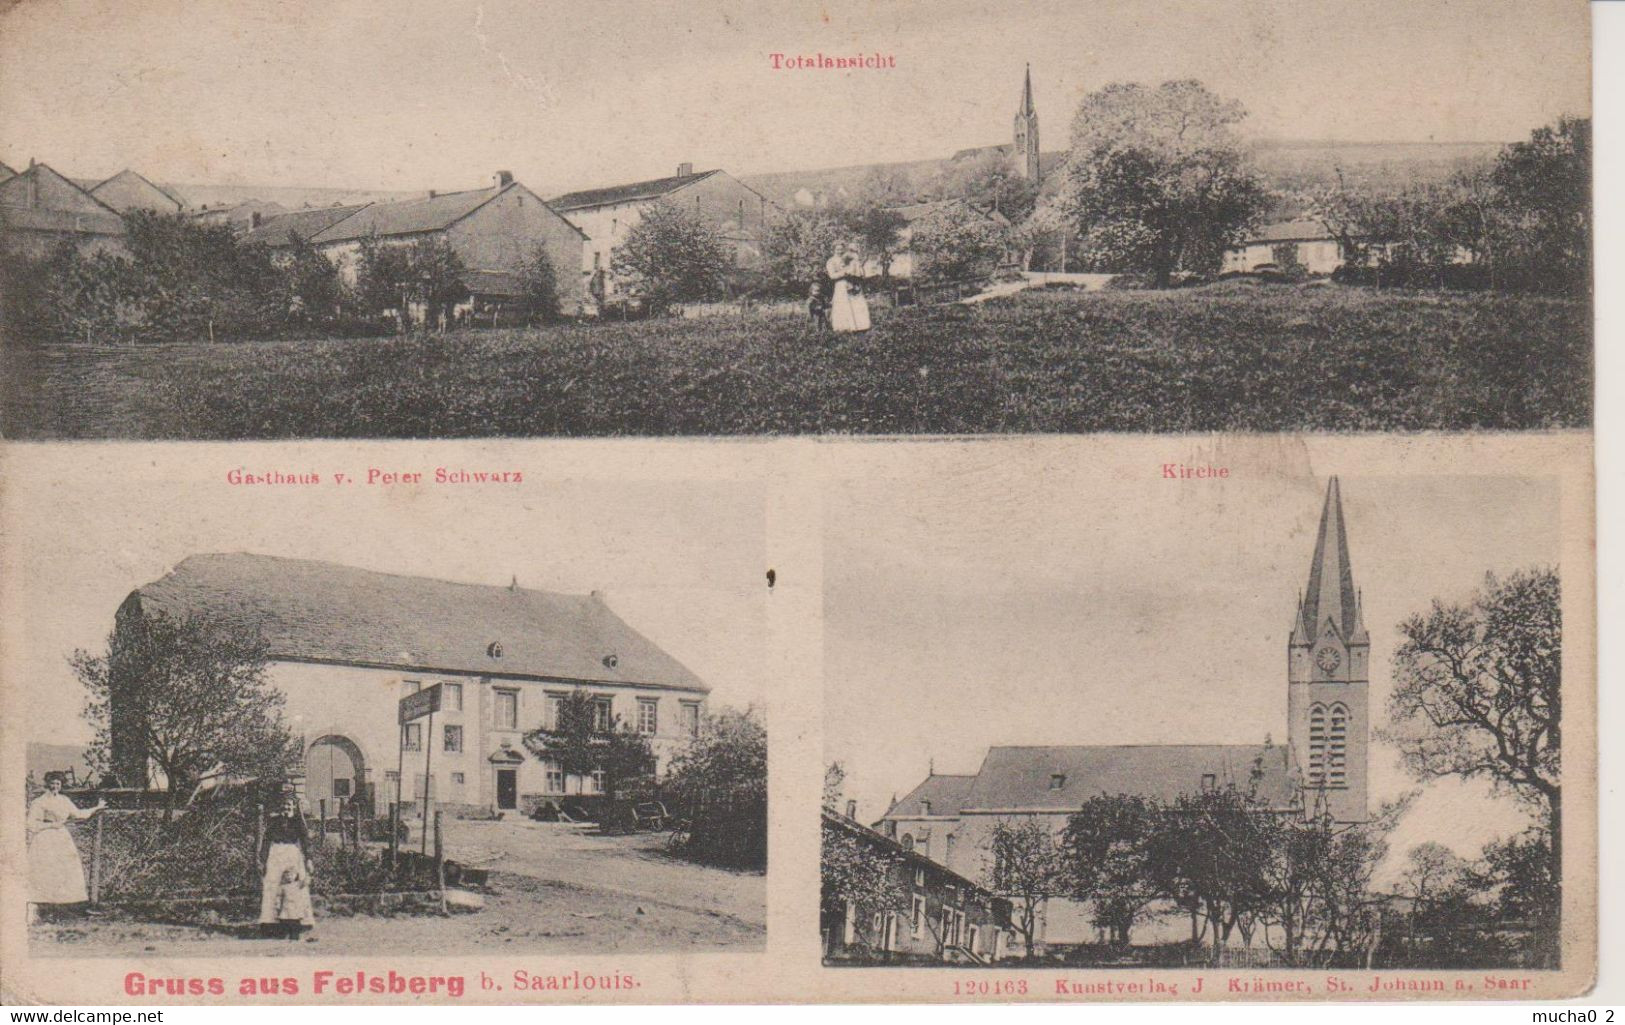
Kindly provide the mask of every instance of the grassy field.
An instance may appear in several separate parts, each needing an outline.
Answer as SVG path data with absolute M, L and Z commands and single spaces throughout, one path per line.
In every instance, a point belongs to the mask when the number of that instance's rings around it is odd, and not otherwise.
M 1337 287 L 1297 288 L 1222 284 L 1174 292 L 1028 292 L 983 304 L 884 311 L 866 336 L 817 336 L 798 318 L 737 317 L 457 333 L 419 338 L 171 345 L 136 348 L 10 346 L 0 352 L 0 427 L 7 437 L 188 439 L 1018 432 L 1513 429 L 1587 426 L 1591 421 L 1591 316 L 1586 303 L 1524 296 L 1379 292 Z

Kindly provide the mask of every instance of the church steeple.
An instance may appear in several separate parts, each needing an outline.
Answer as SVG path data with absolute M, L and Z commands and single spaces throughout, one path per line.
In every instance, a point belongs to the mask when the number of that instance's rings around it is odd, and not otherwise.
M 1338 479 L 1334 475 L 1329 482 L 1310 570 L 1306 592 L 1300 600 L 1298 616 L 1294 631 L 1294 641 L 1305 643 L 1314 640 L 1329 621 L 1345 643 L 1362 643 L 1368 640 L 1361 613 L 1358 593 L 1354 585 Z
M 1339 480 L 1333 476 L 1328 485 L 1305 591 L 1299 593 L 1288 649 L 1288 718 L 1293 753 L 1305 788 L 1306 807 L 1317 813 L 1325 811 L 1341 822 L 1364 821 L 1367 816 L 1367 754 L 1370 639 L 1363 622 L 1362 595 L 1354 584 Z
M 1012 157 L 1022 175 L 1035 183 L 1039 183 L 1041 172 L 1039 154 L 1038 120 L 1033 95 L 1029 63 L 1026 67 L 1021 101 L 1014 118 Z

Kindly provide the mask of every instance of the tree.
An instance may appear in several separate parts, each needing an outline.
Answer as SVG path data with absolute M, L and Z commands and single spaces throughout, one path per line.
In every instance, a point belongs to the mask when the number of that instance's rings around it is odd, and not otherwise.
M 672 203 L 663 201 L 650 205 L 615 252 L 611 269 L 629 292 L 641 296 L 655 308 L 664 307 L 670 303 L 711 300 L 723 294 L 732 262 L 725 242 L 698 217 Z
M 1479 878 L 1484 886 L 1495 894 L 1496 910 L 1503 921 L 1526 922 L 1533 926 L 1534 951 L 1541 967 L 1554 968 L 1559 967 L 1561 946 L 1561 879 L 1556 838 L 1543 826 L 1536 827 L 1485 846 Z
M 1014 821 L 1000 819 L 988 837 L 986 852 L 990 863 L 987 872 L 988 888 L 995 893 L 1010 898 L 1013 904 L 1013 924 L 1022 935 L 1025 946 L 1024 959 L 1036 959 L 1035 946 L 1039 915 L 1049 899 L 1067 893 L 1068 865 L 1054 836 L 1043 822 L 1033 819 Z
M 1466 605 L 1435 600 L 1428 614 L 1411 616 L 1400 627 L 1404 641 L 1394 657 L 1395 685 L 1388 704 L 1390 726 L 1381 736 L 1399 749 L 1404 766 L 1420 781 L 1449 777 L 1486 779 L 1533 810 L 1547 839 L 1539 849 L 1547 859 L 1544 885 L 1526 887 L 1532 900 L 1549 893 L 1552 900 L 1539 917 L 1555 950 L 1558 922 L 1557 894 L 1561 875 L 1561 585 L 1555 569 L 1538 569 L 1516 572 L 1502 581 L 1491 575 Z
M 1244 789 L 1231 782 L 1198 792 L 1183 794 L 1165 805 L 1147 842 L 1147 860 L 1156 889 L 1193 915 L 1193 940 L 1197 939 L 1196 920 L 1200 915 L 1204 923 L 1202 933 L 1209 937 L 1215 966 L 1230 937 L 1239 928 L 1244 941 L 1269 910 L 1275 893 L 1269 869 L 1270 856 L 1279 835 L 1279 813 L 1257 801 L 1256 791 L 1261 769 L 1256 765 L 1249 786 Z
M 820 210 L 793 210 L 768 225 L 762 244 L 764 278 L 769 288 L 779 295 L 805 297 L 810 284 L 817 280 L 834 248 L 845 237 L 846 226 L 840 211 Z
M 526 318 L 531 321 L 551 322 L 560 318 L 562 311 L 558 288 L 558 276 L 545 247 L 538 244 L 522 265 L 520 276 L 523 291 L 521 302 Z
M 951 162 L 943 168 L 932 190 L 939 198 L 960 198 L 980 208 L 996 211 L 1013 223 L 1019 223 L 1032 213 L 1038 197 L 1038 185 L 1019 172 L 1011 155 L 991 148 L 963 160 Z
M 655 769 L 655 759 L 647 738 L 628 727 L 618 715 L 606 715 L 601 712 L 598 699 L 584 689 L 579 688 L 559 699 L 555 722 L 524 734 L 522 743 L 535 757 L 553 761 L 564 774 L 584 777 L 602 771 L 604 779 L 604 796 L 612 801 L 620 794 L 650 780 Z
M 909 247 L 915 258 L 916 274 L 927 279 L 954 280 L 989 273 L 1010 246 L 1009 230 L 1005 224 L 963 202 L 951 202 L 915 222 Z
M 122 755 L 134 753 L 144 774 L 147 764 L 156 767 L 165 779 L 165 818 L 207 778 L 284 779 L 302 760 L 301 745 L 281 719 L 284 697 L 266 678 L 267 647 L 256 629 L 229 620 L 198 616 L 176 619 L 154 611 L 144 615 L 120 615 L 103 655 L 76 649 L 69 662 L 88 693 L 85 716 L 96 732 L 87 754 L 100 772 L 112 767 L 116 739 Z
M 374 315 L 394 309 L 403 332 L 411 324 L 411 305 L 422 305 L 426 323 L 444 325 L 450 323 L 452 307 L 468 298 L 469 292 L 465 282 L 466 269 L 460 256 L 447 240 L 440 238 L 419 239 L 406 246 L 370 237 L 361 240 L 357 292 L 363 307 Z
M 1508 235 L 1505 246 L 1508 258 L 1528 286 L 1582 297 L 1590 295 L 1592 239 L 1591 190 L 1591 123 L 1589 118 L 1562 117 L 1555 125 L 1537 128 L 1527 141 L 1510 145 L 1501 152 L 1491 176 L 1493 184 L 1501 199 Z
M 1151 800 L 1135 795 L 1104 795 L 1090 799 L 1069 821 L 1060 841 L 1068 869 L 1070 894 L 1076 899 L 1091 902 L 1095 923 L 1108 929 L 1113 944 L 1128 946 L 1133 925 L 1144 918 L 1146 910 L 1159 895 L 1151 887 L 1147 841 L 1156 827 L 1160 809 Z
M 1138 84 L 1113 84 L 1084 98 L 1074 119 L 1064 196 L 1086 251 L 1099 269 L 1152 272 L 1158 287 L 1167 287 L 1175 270 L 1210 272 L 1219 268 L 1225 249 L 1238 242 L 1268 204 L 1268 196 L 1231 128 L 1246 116 L 1241 104 L 1215 96 L 1197 81 L 1170 81 L 1154 89 Z
M 907 224 L 906 219 L 895 210 L 879 206 L 867 206 L 851 213 L 847 220 L 847 228 L 858 247 L 863 261 L 879 263 L 882 279 L 889 280 L 891 266 L 903 242 L 903 231 Z
M 302 318 L 319 321 L 334 317 L 344 298 L 344 290 L 337 268 L 332 261 L 302 239 L 294 238 L 290 251 L 290 259 L 284 272 L 287 276 L 291 305 Z
M 708 861 L 765 870 L 767 855 L 767 735 L 764 723 L 752 707 L 742 711 L 725 710 L 705 718 L 698 736 L 692 738 L 672 760 L 665 788 L 685 810 L 689 824 L 685 847 Z

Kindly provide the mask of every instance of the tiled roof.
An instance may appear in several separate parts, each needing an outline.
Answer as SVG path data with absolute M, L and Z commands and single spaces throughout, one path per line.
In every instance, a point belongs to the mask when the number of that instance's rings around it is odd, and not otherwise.
M 121 217 L 110 212 L 75 212 L 0 205 L 0 223 L 13 230 L 24 231 L 51 232 L 120 237 L 127 233 Z
M 915 866 L 928 866 L 947 878 L 953 883 L 977 894 L 985 899 L 993 899 L 994 895 L 983 886 L 917 851 L 903 847 L 900 843 L 854 820 L 827 809 L 821 811 L 821 820 L 824 827 L 845 832 L 883 851 L 899 860 Z
M 1019 810 L 1069 811 L 1096 796 L 1126 794 L 1169 801 L 1202 788 L 1204 775 L 1212 774 L 1220 787 L 1231 781 L 1243 789 L 1249 787 L 1255 763 L 1263 771 L 1256 797 L 1271 808 L 1288 808 L 1294 798 L 1287 747 L 1256 745 L 1129 745 L 1113 746 L 991 747 L 964 801 L 965 811 Z
M 150 189 L 174 204 L 178 210 L 185 208 L 185 202 L 167 189 L 158 185 L 132 169 L 127 168 L 98 183 L 88 190 L 93 196 L 103 187 L 116 184 L 129 184 Z M 107 202 L 101 195 L 96 197 Z
M 191 555 L 161 579 L 136 589 L 127 601 L 144 610 L 180 617 L 202 614 L 257 626 L 277 658 L 397 667 L 413 671 L 440 671 L 641 685 L 705 692 L 710 688 L 692 672 L 625 623 L 596 595 L 567 595 L 522 588 L 467 584 L 389 574 L 321 562 L 242 553 Z M 491 645 L 499 645 L 500 658 L 491 657 Z
M 1245 244 L 1259 244 L 1273 242 L 1330 240 L 1334 237 L 1320 222 L 1309 220 L 1296 220 L 1269 224 L 1264 226 L 1248 237 Z
M 610 187 L 573 192 L 548 200 L 549 205 L 560 211 L 567 211 L 611 204 L 639 201 L 658 198 L 719 172 L 716 169 L 692 174 L 669 177 Z
M 295 237 L 307 241 L 331 226 L 363 209 L 365 205 L 351 205 L 289 212 L 266 219 L 260 225 L 243 236 L 244 241 L 264 244 L 273 248 L 293 246 Z
M 925 810 L 925 803 L 930 802 L 930 815 L 956 815 L 964 804 L 964 800 L 976 778 L 972 775 L 950 775 L 934 774 L 928 776 L 921 784 L 891 807 L 883 818 L 913 817 L 928 814 Z
M 370 204 L 349 217 L 320 232 L 313 240 L 319 244 L 377 236 L 407 235 L 443 230 L 497 197 L 504 189 L 488 188 L 395 202 Z

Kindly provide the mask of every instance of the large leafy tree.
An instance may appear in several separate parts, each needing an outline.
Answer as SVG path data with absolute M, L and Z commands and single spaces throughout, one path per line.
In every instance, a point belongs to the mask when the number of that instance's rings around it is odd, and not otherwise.
M 657 307 L 673 302 L 704 301 L 722 296 L 732 264 L 727 246 L 720 236 L 695 215 L 673 203 L 662 201 L 649 206 L 615 252 L 611 269 L 627 289 Z
M 1582 296 L 1591 294 L 1592 219 L 1591 212 L 1592 157 L 1591 123 L 1588 118 L 1563 117 L 1554 125 L 1537 128 L 1528 140 L 1508 146 L 1501 153 L 1492 172 L 1492 183 L 1502 198 L 1508 247 L 1530 286 Z
M 826 810 L 821 830 L 820 875 L 820 916 L 827 929 L 843 928 L 850 905 L 858 937 L 869 936 L 868 924 L 878 915 L 910 913 L 912 900 L 906 861 L 901 854 L 882 844 L 864 841 L 847 829 L 827 819 L 833 815 Z M 879 943 L 880 937 L 870 936 L 871 945 Z
M 102 654 L 76 649 L 69 661 L 87 692 L 85 715 L 96 733 L 88 752 L 94 764 L 105 772 L 113 763 L 115 736 L 121 751 L 133 751 L 141 760 L 141 773 L 149 764 L 161 772 L 165 783 L 166 814 L 208 780 L 241 778 L 282 779 L 295 770 L 302 757 L 301 745 L 281 719 L 285 697 L 266 678 L 268 651 L 257 629 L 235 621 L 201 615 L 176 619 L 160 613 L 120 616 Z M 145 779 L 125 779 L 125 785 L 141 785 Z
M 605 794 L 610 799 L 647 783 L 654 776 L 655 758 L 646 737 L 632 729 L 617 716 L 604 717 L 599 711 L 598 700 L 588 691 L 579 688 L 561 698 L 554 722 L 524 734 L 522 743 L 536 758 L 552 760 L 567 775 L 587 776 L 603 771 Z
M 882 279 L 889 279 L 891 266 L 903 243 L 903 233 L 908 221 L 896 210 L 876 205 L 870 205 L 853 211 L 847 219 L 848 231 L 857 244 L 864 261 L 873 261 L 879 265 Z
M 1241 104 L 1215 96 L 1197 81 L 1171 81 L 1154 88 L 1138 84 L 1113 84 L 1084 98 L 1074 118 L 1064 197 L 1091 261 L 1101 269 L 1151 272 L 1158 287 L 1165 287 L 1176 270 L 1208 272 L 1218 268 L 1226 248 L 1238 241 L 1267 205 L 1268 196 L 1232 128 L 1246 116 Z
M 1445 778 L 1484 779 L 1534 810 L 1546 839 L 1537 848 L 1544 858 L 1545 882 L 1522 887 L 1536 898 L 1547 893 L 1553 898 L 1540 917 L 1555 940 L 1562 844 L 1561 757 L 1561 585 L 1555 569 L 1533 569 L 1498 579 L 1491 574 L 1480 591 L 1464 604 L 1435 600 L 1428 613 L 1411 616 L 1400 627 L 1404 641 L 1394 657 L 1395 686 L 1388 703 L 1390 724 L 1383 737 L 1398 748 L 1406 768 L 1421 781 Z
M 1133 924 L 1143 919 L 1148 908 L 1159 895 L 1150 884 L 1148 840 L 1158 826 L 1159 807 L 1147 798 L 1133 795 L 1103 795 L 1090 799 L 1069 820 L 1060 840 L 1069 873 L 1071 897 L 1091 903 L 1095 923 L 1108 929 L 1113 943 L 1127 946 Z
M 793 210 L 769 224 L 762 243 L 763 273 L 767 286 L 777 294 L 804 297 L 810 285 L 818 279 L 835 246 L 846 238 L 847 229 L 843 211 L 823 209 Z
M 1022 222 L 1033 210 L 1038 197 L 1038 186 L 1019 172 L 1011 156 L 996 149 L 991 149 L 945 166 L 932 190 L 941 198 L 961 198 L 979 207 L 996 211 L 1014 223 Z
M 726 709 L 703 720 L 699 735 L 691 739 L 673 758 L 664 788 L 686 812 L 689 823 L 686 846 L 697 855 L 713 861 L 745 867 L 765 868 L 767 853 L 767 731 L 759 715 L 752 708 L 741 711 Z
M 948 203 L 915 222 L 909 247 L 916 260 L 916 273 L 927 279 L 956 280 L 990 273 L 1012 243 L 1008 225 L 961 201 Z
M 1023 938 L 1025 949 L 1024 958 L 1030 960 L 1036 957 L 1035 945 L 1040 915 L 1049 900 L 1067 894 L 1069 875 L 1067 860 L 1055 836 L 1043 821 L 1028 818 L 1017 820 L 998 820 L 986 841 L 987 885 L 990 890 L 1011 900 L 1013 908 L 1012 923 Z

